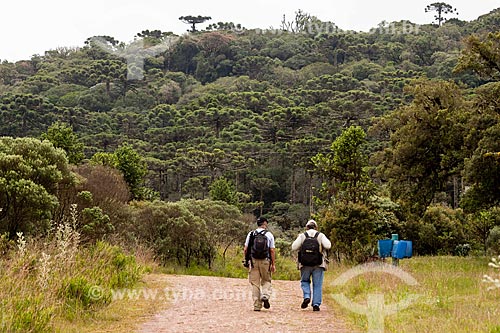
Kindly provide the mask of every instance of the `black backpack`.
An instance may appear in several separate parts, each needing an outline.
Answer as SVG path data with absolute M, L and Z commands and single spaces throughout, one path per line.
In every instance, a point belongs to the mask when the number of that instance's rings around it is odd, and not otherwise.
M 318 239 L 319 231 L 312 237 L 305 231 L 305 239 L 303 242 L 298 255 L 298 259 L 300 263 L 304 266 L 316 266 L 321 265 L 323 261 L 323 257 L 320 251 L 320 245 Z
M 268 237 L 264 234 L 266 234 L 267 230 L 263 230 L 259 232 L 255 231 L 254 230 L 253 237 L 253 241 L 251 249 L 251 256 L 256 259 L 263 259 L 268 258 L 269 254 Z

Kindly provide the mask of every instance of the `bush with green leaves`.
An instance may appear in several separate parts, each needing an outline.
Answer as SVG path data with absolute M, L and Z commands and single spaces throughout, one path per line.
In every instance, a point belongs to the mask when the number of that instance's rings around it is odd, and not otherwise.
M 417 234 L 412 237 L 415 244 L 414 251 L 421 255 L 455 254 L 455 249 L 461 244 L 468 243 L 465 234 L 465 216 L 461 210 L 455 210 L 445 206 L 439 205 L 429 206 L 422 218 L 417 225 Z
M 47 132 L 42 134 L 42 138 L 50 141 L 55 147 L 63 149 L 66 153 L 69 163 L 74 164 L 79 164 L 84 158 L 84 145 L 79 140 L 77 136 L 73 131 L 72 127 L 65 123 L 60 122 L 56 122 L 47 129 Z
M 310 217 L 310 207 L 300 204 L 292 204 L 284 202 L 273 202 L 272 206 L 272 210 L 270 214 L 273 218 L 273 222 L 274 222 L 280 226 L 282 230 L 287 230 L 299 228 L 304 227 Z
M 331 253 L 335 256 L 337 260 L 344 260 L 357 263 L 364 262 L 375 253 L 377 239 L 381 237 L 376 234 L 375 211 L 366 205 L 358 203 L 345 203 L 331 206 L 320 213 L 317 218 L 321 231 L 330 238 L 332 245 Z
M 496 226 L 491 229 L 491 230 L 487 239 L 487 245 L 489 250 L 495 253 L 500 253 L 500 226 Z
M 213 200 L 218 200 L 223 201 L 229 204 L 236 204 L 237 202 L 236 190 L 234 184 L 229 180 L 224 177 L 221 177 L 212 182 L 210 186 L 210 198 Z
M 26 234 L 44 234 L 48 229 L 53 213 L 59 204 L 58 195 L 61 189 L 74 184 L 76 180 L 68 165 L 68 161 L 65 153 L 62 149 L 54 148 L 51 142 L 30 138 L 22 138 L 0 137 L 0 233 L 7 232 L 10 238 L 14 238 L 17 232 L 22 232 Z
M 91 241 L 102 239 L 105 235 L 109 235 L 113 233 L 115 229 L 108 215 L 104 213 L 100 207 L 84 208 L 81 213 L 82 215 L 82 225 L 81 229 L 82 235 L 86 240 Z
M 124 179 L 128 186 L 133 198 L 136 199 L 141 199 L 141 195 L 143 192 L 141 184 L 145 175 L 147 174 L 147 164 L 143 157 L 128 143 L 124 143 L 115 150 L 114 153 L 109 153 L 99 152 L 93 155 L 90 161 L 91 165 L 98 165 L 110 167 L 119 170 L 122 174 Z
M 227 249 L 232 244 L 242 243 L 248 229 L 241 219 L 241 213 L 237 208 L 222 201 L 185 199 L 177 202 L 165 202 L 161 201 L 147 202 L 132 202 L 135 213 L 135 223 L 133 227 L 137 236 L 153 248 L 159 260 L 164 263 L 174 260 L 179 264 L 188 267 L 194 262 L 211 266 L 219 248 Z

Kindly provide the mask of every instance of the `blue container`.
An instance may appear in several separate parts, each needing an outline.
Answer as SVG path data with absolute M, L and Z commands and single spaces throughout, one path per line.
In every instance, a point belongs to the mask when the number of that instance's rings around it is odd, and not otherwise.
M 412 241 L 403 241 L 406 242 L 406 245 L 405 258 L 411 258 L 412 256 Z
M 393 248 L 393 241 L 390 239 L 386 239 L 382 240 L 378 240 L 378 253 L 380 258 L 383 258 L 391 256 L 392 246 Z
M 392 253 L 392 257 L 397 259 L 401 259 L 405 258 L 406 255 L 407 243 L 406 241 L 395 241 L 393 242 Z

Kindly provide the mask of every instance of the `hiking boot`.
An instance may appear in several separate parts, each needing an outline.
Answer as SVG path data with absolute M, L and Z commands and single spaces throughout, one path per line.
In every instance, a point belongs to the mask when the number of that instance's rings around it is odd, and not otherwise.
M 313 305 L 313 311 L 320 311 L 320 309 L 319 305 Z
M 310 298 L 304 298 L 303 303 L 302 301 L 301 308 L 303 309 L 307 308 L 307 307 L 310 302 Z
M 259 308 L 254 308 L 254 311 L 261 311 L 261 309 Z
M 264 297 L 260 300 L 262 300 L 264 308 L 267 309 L 271 308 L 270 307 L 270 304 L 268 298 Z

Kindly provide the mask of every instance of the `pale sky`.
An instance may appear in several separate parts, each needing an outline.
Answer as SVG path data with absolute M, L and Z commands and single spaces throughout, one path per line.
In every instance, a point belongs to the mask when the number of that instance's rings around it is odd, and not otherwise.
M 339 28 L 345 30 L 368 31 L 384 20 L 390 22 L 405 19 L 417 24 L 431 23 L 435 13 L 425 13 L 423 8 L 437 0 L 328 0 L 310 0 L 306 1 L 292 0 L 275 2 L 268 0 L 233 1 L 223 0 L 187 0 L 174 2 L 166 0 L 91 0 L 79 1 L 57 0 L 3 0 L 0 9 L 0 60 L 16 61 L 30 58 L 35 54 L 43 55 L 45 51 L 61 47 L 70 47 L 83 46 L 86 38 L 98 35 L 109 35 L 122 42 L 131 42 L 137 33 L 147 29 L 151 30 L 172 31 L 178 34 L 184 33 L 189 27 L 177 19 L 181 16 L 192 15 L 212 16 L 212 20 L 198 27 L 203 28 L 208 24 L 221 21 L 239 23 L 246 28 L 278 28 L 284 13 L 290 21 L 298 9 L 317 17 L 321 20 L 334 22 Z M 500 7 L 500 0 L 449 0 L 445 2 L 457 8 L 459 15 L 454 17 L 469 21 Z

